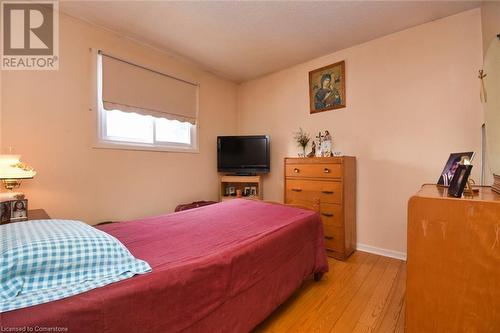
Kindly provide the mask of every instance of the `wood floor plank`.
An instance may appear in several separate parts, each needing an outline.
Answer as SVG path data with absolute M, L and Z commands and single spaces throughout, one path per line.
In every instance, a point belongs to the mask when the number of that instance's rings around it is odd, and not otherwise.
M 386 332 L 395 332 L 398 321 L 401 315 L 401 311 L 405 311 L 404 304 L 405 300 L 406 282 L 406 263 L 402 262 L 401 261 L 400 265 L 397 278 L 393 286 L 388 304 L 384 311 L 382 320 L 376 330 L 376 331 L 381 333 Z
M 380 259 L 379 257 L 372 255 L 355 269 L 351 275 L 347 275 L 339 280 L 337 284 L 333 286 L 329 293 L 318 299 L 318 306 L 312 309 L 307 317 L 303 318 L 299 325 L 295 329 L 296 332 L 328 332 L 341 316 L 344 311 L 348 306 L 358 290 L 363 284 L 365 280 L 371 271 L 377 264 Z
M 406 304 L 406 298 L 403 303 L 403 305 L 399 315 L 395 331 L 393 332 L 398 333 L 404 333 L 405 331 L 405 322 Z
M 374 292 L 377 285 L 383 276 L 390 262 L 389 258 L 380 257 L 376 265 L 372 270 L 360 289 L 356 292 L 355 296 L 349 304 L 339 320 L 338 320 L 330 331 L 333 332 L 352 332 L 361 316 L 369 299 Z
M 335 280 L 344 274 L 343 270 L 352 268 L 352 265 L 345 262 L 339 262 L 333 263 L 333 258 L 329 263 L 329 272 L 325 274 L 321 281 L 317 282 L 312 280 L 307 282 L 283 304 L 265 321 L 256 328 L 253 332 L 283 332 L 288 330 L 294 325 L 296 321 L 305 316 L 309 310 L 321 296 L 325 294 L 336 282 Z M 366 257 L 362 254 L 357 254 L 353 259 L 353 264 Z M 280 317 L 282 320 L 272 320 L 276 317 Z
M 310 316 L 314 312 L 314 308 L 319 305 L 318 301 L 331 293 L 330 289 L 340 283 L 339 281 L 348 278 L 358 266 L 373 256 L 362 252 L 356 253 L 351 256 L 352 261 L 348 262 L 341 262 L 329 258 L 329 264 L 330 270 L 318 283 L 312 282 L 308 286 L 313 291 L 304 296 L 301 292 L 294 294 L 291 299 L 284 304 L 263 323 L 256 329 L 256 332 L 286 332 L 292 330 L 296 326 L 300 326 L 300 321 Z M 278 315 L 281 320 L 274 320 Z
M 399 268 L 401 264 L 399 260 L 391 260 L 382 277 L 379 281 L 362 314 L 358 322 L 359 328 L 357 327 L 352 331 L 357 333 L 362 332 L 374 332 L 377 327 L 382 320 L 384 311 L 389 301 L 390 293 L 396 280 L 398 274 Z
M 403 333 L 405 315 L 406 263 L 401 261 L 372 254 L 356 251 L 349 259 L 343 262 L 329 259 L 330 272 L 324 276 L 320 282 L 308 281 L 287 301 L 274 312 L 269 318 L 256 328 L 254 332 L 278 333 L 285 332 L 339 332 L 343 333 L 358 332 Z

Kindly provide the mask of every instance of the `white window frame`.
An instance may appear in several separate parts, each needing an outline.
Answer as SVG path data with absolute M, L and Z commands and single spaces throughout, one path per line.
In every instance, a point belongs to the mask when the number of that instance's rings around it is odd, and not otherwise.
M 92 81 L 93 101 L 90 110 L 96 112 L 96 139 L 94 144 L 94 148 L 107 149 L 138 150 L 148 151 L 171 152 L 199 153 L 199 148 L 198 133 L 199 127 L 198 123 L 199 101 L 199 89 L 198 87 L 196 99 L 198 104 L 197 109 L 197 120 L 196 124 L 191 126 L 190 136 L 191 138 L 191 144 L 168 142 L 163 142 L 145 143 L 123 140 L 118 138 L 114 140 L 106 135 L 106 111 L 104 108 L 102 100 L 102 63 L 99 59 L 98 51 L 95 49 L 91 49 L 92 57 Z M 156 140 L 156 126 L 153 124 L 153 140 Z

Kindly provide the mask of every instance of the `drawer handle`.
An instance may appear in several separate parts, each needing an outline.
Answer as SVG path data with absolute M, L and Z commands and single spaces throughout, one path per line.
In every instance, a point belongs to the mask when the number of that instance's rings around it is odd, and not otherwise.
M 298 173 L 301 171 L 297 168 L 294 168 L 293 172 L 294 170 L 294 173 Z
M 332 236 L 324 236 L 325 239 L 329 240 L 333 240 L 335 238 Z
M 324 168 L 323 172 L 324 170 L 324 173 L 330 173 L 330 169 L 326 168 Z
M 322 191 L 323 194 L 330 194 L 328 195 L 334 194 L 334 191 Z
M 327 217 L 332 217 L 335 215 L 332 213 L 325 212 L 321 214 L 324 216 Z
M 302 190 L 303 189 L 293 188 L 292 187 L 292 191 L 297 192 L 301 192 Z

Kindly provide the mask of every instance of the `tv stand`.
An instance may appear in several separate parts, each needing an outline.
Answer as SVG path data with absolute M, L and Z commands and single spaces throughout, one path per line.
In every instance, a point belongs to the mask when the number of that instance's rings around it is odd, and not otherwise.
M 241 191 L 241 198 L 256 199 L 263 200 L 263 194 L 262 179 L 260 175 L 221 175 L 219 181 L 219 193 L 220 201 L 225 201 L 233 199 L 238 198 L 237 192 Z

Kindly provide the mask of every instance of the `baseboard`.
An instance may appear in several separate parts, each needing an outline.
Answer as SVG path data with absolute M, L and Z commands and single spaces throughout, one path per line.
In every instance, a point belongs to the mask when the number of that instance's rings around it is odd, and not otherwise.
M 360 251 L 367 252 L 387 257 L 389 257 L 405 261 L 407 256 L 406 253 L 397 251 L 380 248 L 359 243 L 357 243 L 356 248 Z

